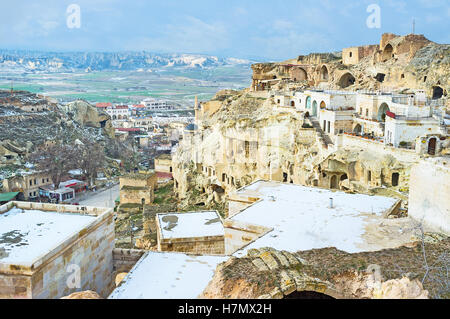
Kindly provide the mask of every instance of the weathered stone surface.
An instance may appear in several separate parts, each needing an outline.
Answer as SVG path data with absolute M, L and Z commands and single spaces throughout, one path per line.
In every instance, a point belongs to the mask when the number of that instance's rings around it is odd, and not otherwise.
M 83 291 L 81 292 L 76 292 L 69 295 L 61 298 L 62 299 L 104 299 L 94 291 Z

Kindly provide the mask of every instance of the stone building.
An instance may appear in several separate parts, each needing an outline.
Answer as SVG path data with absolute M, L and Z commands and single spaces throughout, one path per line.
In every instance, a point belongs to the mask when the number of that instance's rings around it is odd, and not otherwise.
M 105 297 L 113 290 L 113 276 L 114 221 L 112 209 L 105 209 L 89 207 L 21 202 L 10 202 L 0 207 L 0 298 L 20 298 L 53 299 L 59 298 L 81 290 L 93 290 Z M 16 226 L 20 224 L 20 231 Z
M 3 188 L 5 192 L 13 192 L 17 191 L 21 193 L 20 197 L 26 200 L 40 197 L 39 196 L 39 189 L 43 187 L 49 187 L 53 185 L 51 178 L 47 173 L 43 172 L 27 172 L 20 175 L 16 175 L 3 180 Z
M 156 220 L 157 226 L 157 231 L 158 251 L 167 251 L 191 253 L 199 254 L 216 255 L 225 254 L 225 249 L 224 228 L 220 217 L 217 211 L 206 211 L 202 212 L 176 213 L 157 214 Z
M 140 172 L 136 173 L 130 174 L 120 177 L 120 201 L 121 205 L 127 204 L 144 205 L 142 204 L 148 205 L 152 203 L 154 198 L 154 191 L 157 186 L 157 176 L 155 172 Z
M 172 164 L 171 155 L 169 154 L 162 154 L 155 158 L 155 172 L 172 173 Z

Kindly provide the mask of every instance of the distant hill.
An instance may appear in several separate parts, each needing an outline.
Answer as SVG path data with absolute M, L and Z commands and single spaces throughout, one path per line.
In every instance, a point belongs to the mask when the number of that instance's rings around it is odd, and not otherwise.
M 0 50 L 0 68 L 5 69 L 15 69 L 19 71 L 35 71 L 60 72 L 83 69 L 89 71 L 116 70 L 134 70 L 167 67 L 204 68 L 231 65 L 251 65 L 254 61 L 232 58 L 224 58 L 213 56 L 194 54 L 161 54 L 145 52 L 117 52 L 113 53 L 107 52 L 52 52 L 9 50 Z

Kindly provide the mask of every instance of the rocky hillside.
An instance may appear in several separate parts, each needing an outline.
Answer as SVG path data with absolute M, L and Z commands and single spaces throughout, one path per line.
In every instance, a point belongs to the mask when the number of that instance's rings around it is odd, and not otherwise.
M 64 105 L 59 104 L 46 99 L 41 96 L 22 91 L 12 94 L 8 91 L 0 91 L 0 178 L 6 174 L 22 167 L 25 163 L 27 155 L 38 147 L 49 141 L 58 140 L 69 144 L 79 140 L 86 139 L 99 142 L 103 146 L 105 151 L 120 148 L 114 138 L 114 134 L 109 115 L 84 101 L 77 101 Z

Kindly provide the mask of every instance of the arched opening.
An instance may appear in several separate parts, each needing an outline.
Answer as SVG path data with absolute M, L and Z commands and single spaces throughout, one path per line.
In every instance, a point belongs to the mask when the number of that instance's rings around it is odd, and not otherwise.
M 294 107 L 295 107 L 295 101 L 291 101 L 291 106 Z
M 356 80 L 354 76 L 350 73 L 344 73 L 346 74 L 342 75 L 339 81 L 339 86 L 342 88 L 346 88 L 354 84 Z
M 341 174 L 340 181 L 344 181 L 344 180 L 348 179 L 348 178 L 347 174 L 343 174 L 342 176 Z
M 329 73 L 327 67 L 324 65 L 323 65 L 320 72 L 322 82 L 323 81 L 328 81 L 329 79 Z
M 118 120 L 121 120 L 122 118 L 122 116 L 120 115 L 118 115 Z
M 311 107 L 311 98 L 309 95 L 306 100 L 306 109 L 310 109 Z
M 385 122 L 386 116 L 386 112 L 390 111 L 389 107 L 386 103 L 382 103 L 379 108 L 378 111 L 377 120 L 380 122 Z
M 435 155 L 436 151 L 436 149 L 437 139 L 433 137 L 433 138 L 430 139 L 428 143 L 428 154 L 431 155 Z
M 382 61 L 385 62 L 392 58 L 393 56 L 393 48 L 391 44 L 387 44 L 384 50 L 383 49 Z
M 115 120 L 117 119 L 116 115 L 113 115 L 112 119 Z
M 393 173 L 392 176 L 392 186 L 398 186 L 399 182 L 399 173 Z
M 283 299 L 336 299 L 326 294 L 313 291 L 295 291 L 290 294 L 283 297 Z
M 318 185 L 318 180 L 316 179 L 314 180 L 313 181 L 313 186 L 317 187 Z
M 357 124 L 353 130 L 353 132 L 357 134 L 361 134 L 362 130 L 362 126 L 359 124 Z
M 323 100 L 320 104 L 320 109 L 325 109 L 326 108 L 326 104 Z
M 310 117 L 310 113 L 308 112 L 305 113 L 305 118 L 309 118 Z
M 313 117 L 317 116 L 317 103 L 315 100 L 313 103 L 312 112 L 312 116 L 315 116 Z
M 291 72 L 291 78 L 295 80 L 293 81 L 302 81 L 307 80 L 307 72 L 302 68 L 294 68 Z
M 331 177 L 330 184 L 330 188 L 333 189 L 337 189 L 338 187 L 337 177 L 338 176 L 334 175 Z
M 443 88 L 442 88 L 439 86 L 434 86 L 433 89 L 433 93 L 432 98 L 433 100 L 438 99 L 440 99 L 443 95 L 444 91 L 443 93 Z

